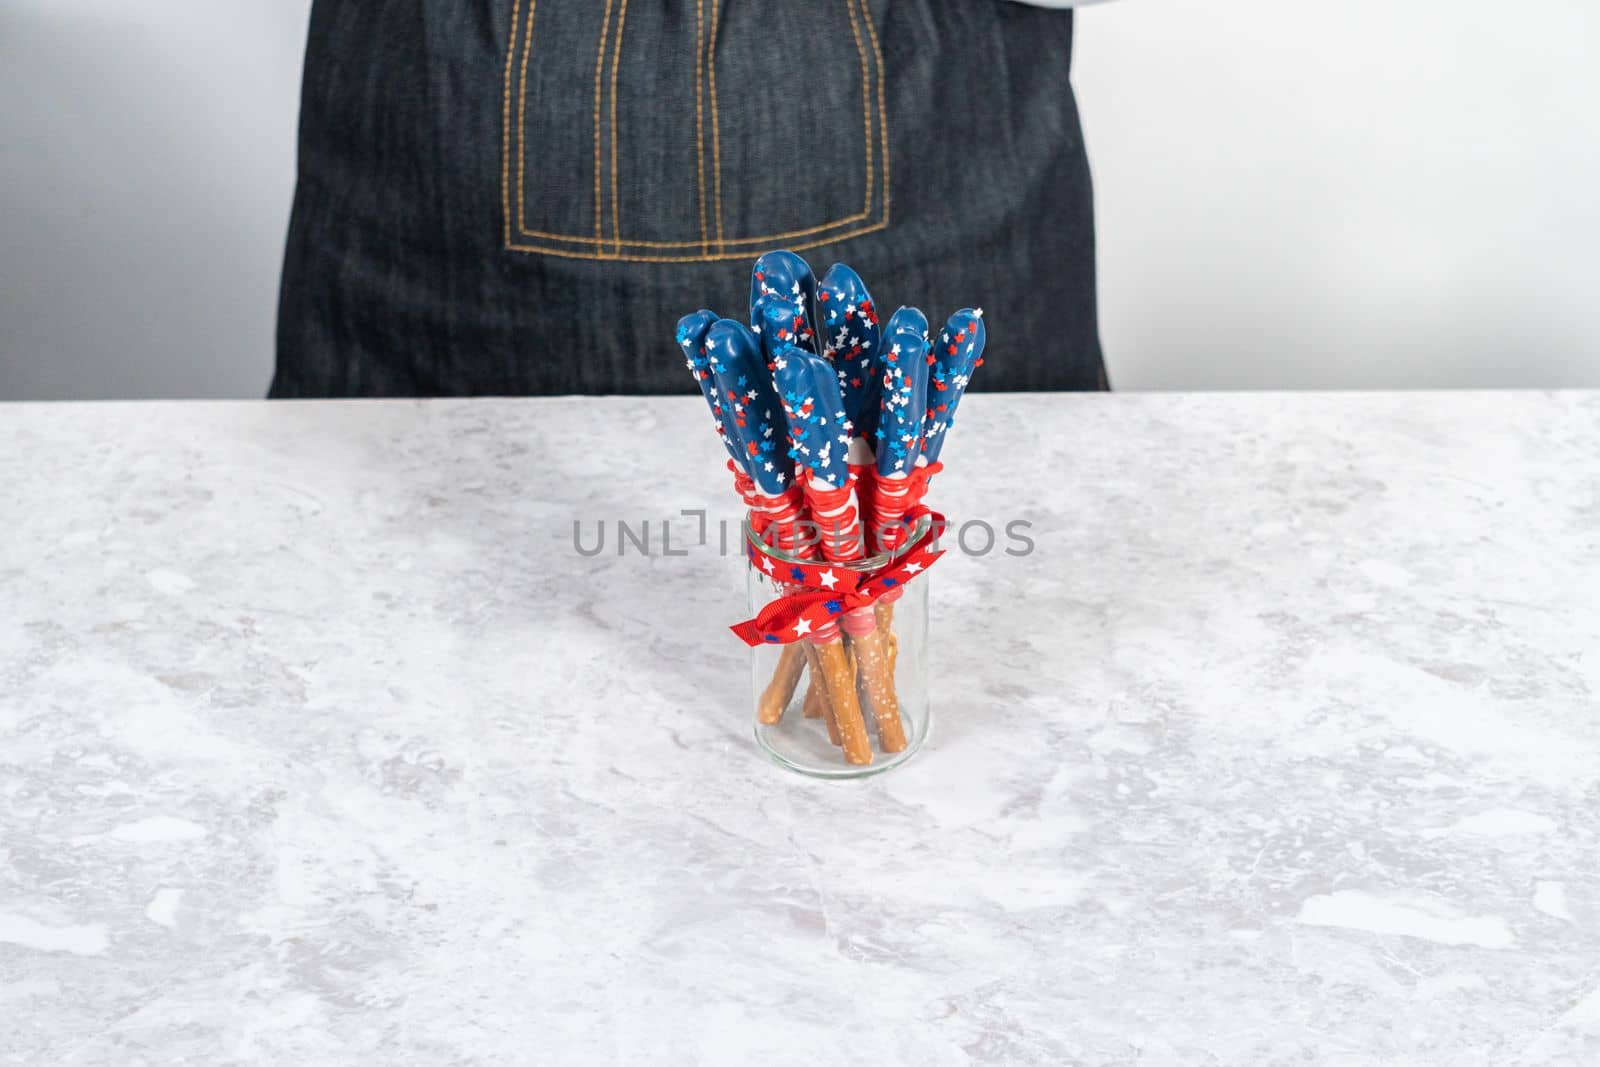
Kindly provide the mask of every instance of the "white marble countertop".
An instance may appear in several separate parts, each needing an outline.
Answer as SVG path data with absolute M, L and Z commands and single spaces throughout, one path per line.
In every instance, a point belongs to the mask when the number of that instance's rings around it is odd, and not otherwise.
M 0 405 L 0 1063 L 13 1064 L 1088 1064 L 1596 1064 L 1600 1050 L 1600 394 L 1459 394 L 971 397 L 932 499 L 955 519 L 1034 522 L 1032 556 L 947 557 L 931 574 L 935 631 L 944 647 L 933 739 L 909 766 L 862 783 L 811 782 L 767 764 L 750 738 L 745 649 L 723 628 L 744 610 L 740 562 L 699 546 L 678 558 L 576 554 L 572 521 L 664 519 L 695 506 L 732 519 L 735 505 L 699 400 Z

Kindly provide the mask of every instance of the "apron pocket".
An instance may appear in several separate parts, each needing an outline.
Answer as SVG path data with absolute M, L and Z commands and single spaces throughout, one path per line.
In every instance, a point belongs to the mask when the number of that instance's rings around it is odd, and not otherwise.
M 674 263 L 749 258 L 777 245 L 802 250 L 887 227 L 890 179 L 881 51 L 865 0 L 826 0 L 804 4 L 728 4 L 712 0 L 513 0 L 504 72 L 501 187 L 504 247 L 513 251 L 576 258 Z

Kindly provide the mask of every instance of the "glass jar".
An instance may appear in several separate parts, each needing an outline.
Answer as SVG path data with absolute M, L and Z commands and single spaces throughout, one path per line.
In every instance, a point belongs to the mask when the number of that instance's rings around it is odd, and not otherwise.
M 789 769 L 820 778 L 853 778 L 879 773 L 909 760 L 927 737 L 931 715 L 928 675 L 928 575 L 921 574 L 867 606 L 840 616 L 836 625 L 786 644 L 764 643 L 751 648 L 752 704 L 756 741 L 774 761 Z M 797 590 L 766 572 L 786 573 L 788 565 L 806 561 L 760 540 L 746 523 L 745 536 L 756 555 L 766 557 L 765 568 L 747 555 L 747 594 L 752 618 L 775 600 Z M 895 559 L 888 553 L 854 562 L 828 564 L 833 568 L 865 574 L 881 571 Z M 915 544 L 924 534 L 930 521 L 925 517 L 913 525 L 908 543 Z

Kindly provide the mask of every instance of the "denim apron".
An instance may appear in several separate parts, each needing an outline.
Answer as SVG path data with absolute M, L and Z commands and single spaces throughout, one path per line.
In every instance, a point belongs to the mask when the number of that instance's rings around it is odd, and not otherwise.
M 983 306 L 990 329 L 989 355 L 975 389 L 1080 390 L 1106 387 L 1096 321 L 1091 187 L 1069 72 L 1074 16 L 995 0 L 429 0 L 317 1 L 313 8 L 303 87 L 298 184 L 283 271 L 273 397 L 694 392 L 673 339 L 676 318 L 703 305 L 742 318 L 752 259 L 773 247 L 797 250 L 820 272 L 837 259 L 856 267 L 882 307 L 917 304 L 937 323 L 962 305 Z

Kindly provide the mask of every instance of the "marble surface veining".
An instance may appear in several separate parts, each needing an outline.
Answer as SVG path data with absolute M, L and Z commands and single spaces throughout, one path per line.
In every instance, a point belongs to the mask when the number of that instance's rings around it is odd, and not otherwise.
M 745 607 L 739 563 L 718 553 L 716 520 L 735 517 L 734 499 L 700 399 L 0 405 L 0 1064 L 327 1064 L 1596 1064 L 1600 1045 L 1600 393 L 970 397 L 931 499 L 954 518 L 1003 530 L 989 556 L 951 554 L 931 572 L 933 625 L 944 646 L 933 739 L 909 766 L 864 783 L 814 783 L 764 763 L 751 740 L 743 647 L 724 629 Z M 650 520 L 652 555 L 615 553 L 616 520 Z M 602 555 L 574 551 L 573 521 L 611 524 Z M 1032 554 L 1002 555 L 1012 519 L 1031 521 Z M 680 508 L 711 509 L 709 547 Z

